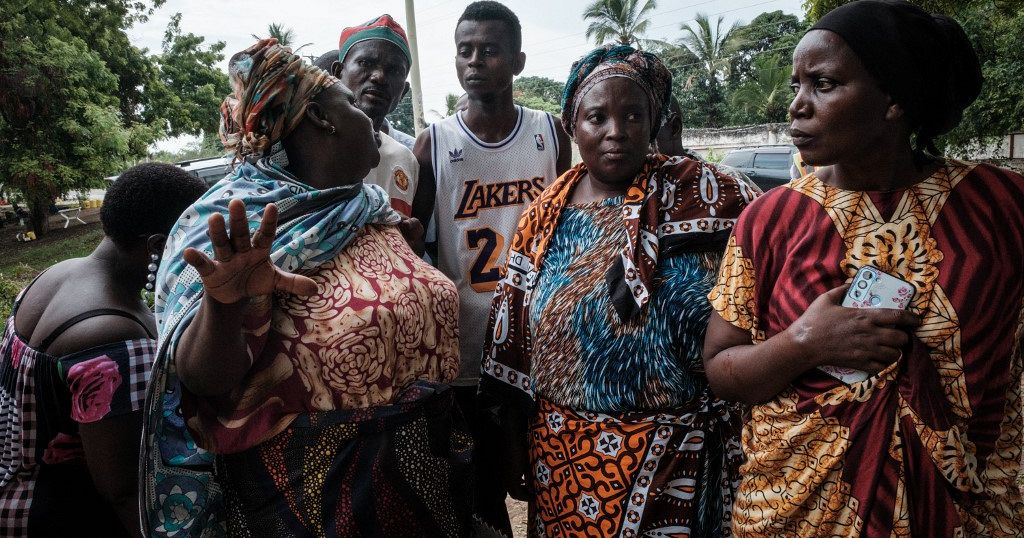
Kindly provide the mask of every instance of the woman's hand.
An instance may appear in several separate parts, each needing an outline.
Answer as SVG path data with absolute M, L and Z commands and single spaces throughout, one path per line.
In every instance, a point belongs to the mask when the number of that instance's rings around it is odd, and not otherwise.
M 829 365 L 851 368 L 874 374 L 885 368 L 899 358 L 902 349 L 909 341 L 909 330 L 920 326 L 922 322 L 918 316 L 904 310 L 888 309 L 859 309 L 840 306 L 849 284 L 845 284 L 823 294 L 813 301 L 806 311 L 786 330 L 807 359 L 809 367 Z
M 413 217 L 409 218 L 403 217 L 398 225 L 398 229 L 417 256 L 423 256 L 425 250 L 424 237 L 424 227 L 418 219 Z
M 857 369 L 875 374 L 899 358 L 900 350 L 909 340 L 908 330 L 922 324 L 920 319 L 907 311 L 887 309 L 858 309 L 842 307 L 840 303 L 849 285 L 844 285 L 820 295 L 789 328 L 756 345 L 752 343 L 751 333 L 726 321 L 720 315 L 712 314 L 705 339 L 704 358 L 705 371 L 715 395 L 724 399 L 753 405 L 764 402 L 776 396 L 807 370 L 822 365 L 832 365 Z
M 317 293 L 317 284 L 308 277 L 285 272 L 271 263 L 269 254 L 275 235 L 278 215 L 275 204 L 267 204 L 258 231 L 250 238 L 244 203 L 236 199 L 229 202 L 230 237 L 222 215 L 218 213 L 208 217 L 208 235 L 213 245 L 214 259 L 193 248 L 187 248 L 183 254 L 184 260 L 198 270 L 204 286 L 206 296 L 222 304 L 235 304 L 243 299 L 267 295 L 277 290 L 298 295 L 311 295 Z

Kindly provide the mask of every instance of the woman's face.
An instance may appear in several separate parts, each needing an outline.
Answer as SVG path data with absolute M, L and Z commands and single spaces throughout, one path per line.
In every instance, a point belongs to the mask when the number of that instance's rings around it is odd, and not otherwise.
M 792 85 L 795 95 L 789 109 L 793 141 L 806 163 L 816 166 L 825 166 L 843 162 L 854 162 L 896 140 L 895 134 L 899 131 L 895 120 L 898 109 L 852 50 L 841 37 L 831 31 L 815 30 L 806 34 L 794 52 Z
M 652 125 L 650 100 L 640 86 L 628 78 L 614 77 L 599 82 L 581 100 L 575 120 L 575 134 L 582 158 L 590 175 L 596 180 L 607 185 L 620 187 L 631 183 L 642 166 L 649 151 Z
M 321 107 L 325 119 L 336 128 L 336 133 L 326 136 L 325 153 L 324 158 L 332 160 L 332 169 L 337 170 L 341 178 L 350 180 L 341 183 L 351 183 L 361 180 L 374 168 L 379 164 L 380 158 L 377 141 L 377 135 L 373 129 L 371 119 L 356 107 L 353 93 L 342 84 L 338 83 L 323 90 L 316 100 Z

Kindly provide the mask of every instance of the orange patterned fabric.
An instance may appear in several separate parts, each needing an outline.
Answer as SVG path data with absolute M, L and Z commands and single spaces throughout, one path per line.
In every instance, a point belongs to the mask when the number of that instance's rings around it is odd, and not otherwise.
M 459 364 L 457 311 L 459 298 L 453 284 L 444 275 L 414 255 L 396 228 L 369 226 L 352 243 L 310 277 L 319 284 L 320 294 L 307 297 L 285 295 L 263 305 L 264 316 L 256 315 L 247 325 L 251 350 L 258 356 L 243 383 L 231 394 L 228 403 L 192 398 L 185 409 L 188 424 L 202 446 L 217 453 L 232 453 L 252 447 L 282 432 L 299 414 L 380 407 L 391 404 L 399 393 L 418 380 L 445 383 L 455 379 Z
M 948 160 L 934 175 L 902 192 L 852 192 L 829 186 L 812 174 L 765 195 L 737 222 L 717 287 L 709 296 L 723 319 L 749 332 L 757 344 L 790 326 L 820 294 L 841 284 L 867 263 L 914 284 L 917 294 L 911 308 L 924 319 L 899 361 L 864 381 L 847 385 L 815 368 L 805 372 L 771 401 L 753 407 L 742 437 L 746 457 L 734 510 L 733 531 L 739 536 L 855 536 L 1018 537 L 1024 528 L 1024 501 L 1018 484 L 1024 441 L 1022 382 L 1024 374 L 1024 176 L 988 166 Z
M 531 508 L 529 536 L 540 538 L 611 537 L 634 538 L 640 536 L 698 537 L 727 535 L 739 454 L 729 408 L 725 403 L 703 398 L 688 412 L 607 414 L 576 411 L 541 398 L 529 429 L 532 485 L 535 493 Z M 727 468 L 716 478 L 708 477 L 707 471 L 723 465 Z
M 649 300 L 653 277 L 660 256 L 665 256 L 679 247 L 692 252 L 718 250 L 739 212 L 756 197 L 758 192 L 748 184 L 720 173 L 703 162 L 685 158 L 671 158 L 659 154 L 649 156 L 627 191 L 623 205 L 623 224 L 629 236 L 621 256 L 621 263 L 614 265 L 609 277 L 613 303 L 621 319 L 630 319 L 644 308 Z M 535 200 L 521 216 L 517 231 L 510 246 L 510 256 L 526 257 L 532 267 L 539 268 L 550 239 L 575 186 L 586 174 L 586 163 L 580 163 L 562 175 Z M 698 196 L 687 196 L 694 185 Z

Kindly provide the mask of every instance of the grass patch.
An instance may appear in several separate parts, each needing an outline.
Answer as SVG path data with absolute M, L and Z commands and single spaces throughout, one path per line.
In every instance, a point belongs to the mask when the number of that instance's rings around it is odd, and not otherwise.
M 0 319 L 6 320 L 16 295 L 33 277 L 44 269 L 62 260 L 88 255 L 96 246 L 103 237 L 102 228 L 98 225 L 91 225 L 86 229 L 68 236 L 51 239 L 47 237 L 37 243 L 29 243 L 21 245 L 0 257 Z

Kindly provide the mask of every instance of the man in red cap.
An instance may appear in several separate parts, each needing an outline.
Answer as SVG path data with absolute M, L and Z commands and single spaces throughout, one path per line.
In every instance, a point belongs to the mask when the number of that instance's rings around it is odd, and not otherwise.
M 418 180 L 419 166 L 411 150 L 380 130 L 386 115 L 395 109 L 409 87 L 406 81 L 411 65 L 411 55 L 405 31 L 390 15 L 384 14 L 361 25 L 345 28 L 340 35 L 337 58 L 329 69 L 355 96 L 355 105 L 371 119 L 380 139 L 380 163 L 363 181 L 379 185 L 388 192 L 393 208 L 406 216 L 411 216 L 411 206 Z

